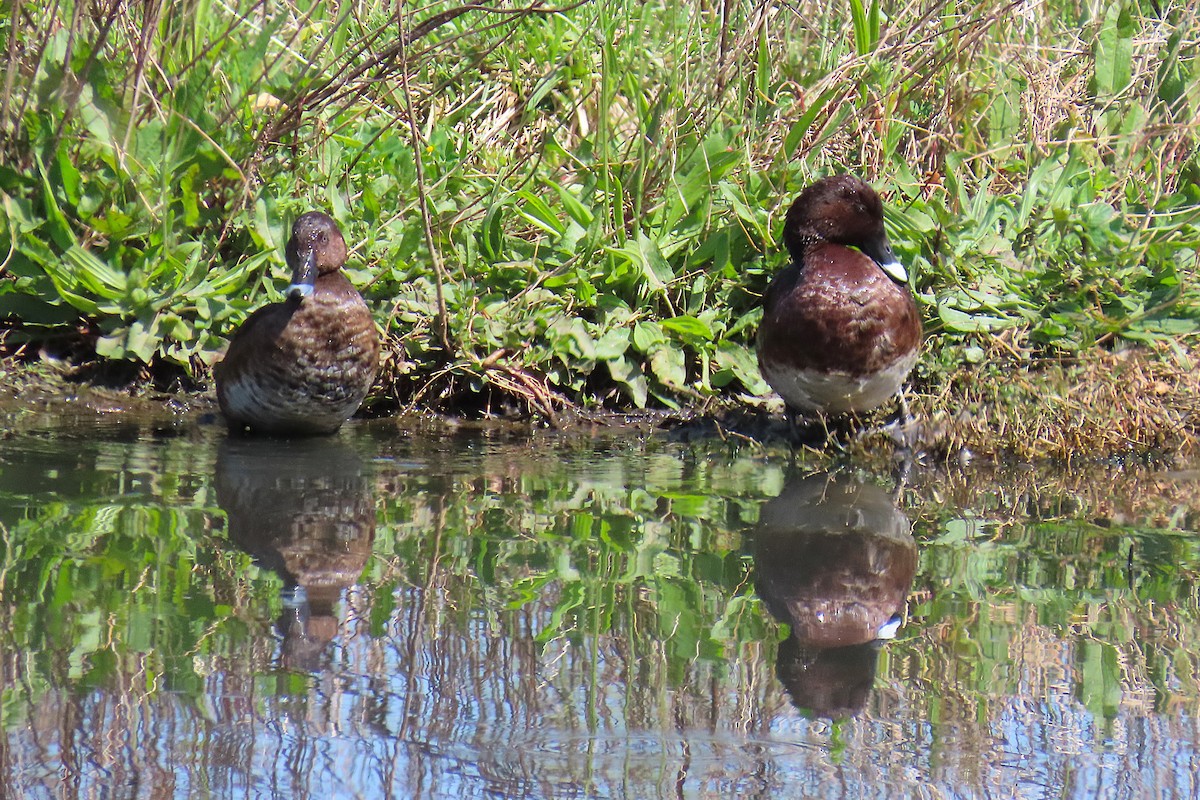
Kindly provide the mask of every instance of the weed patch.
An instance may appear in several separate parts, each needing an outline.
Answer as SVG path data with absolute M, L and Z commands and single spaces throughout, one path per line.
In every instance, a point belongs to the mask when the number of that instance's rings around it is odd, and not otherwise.
M 5 352 L 30 354 L 51 337 L 75 336 L 81 357 L 180 367 L 202 380 L 228 335 L 254 307 L 279 298 L 283 238 L 293 216 L 320 207 L 339 219 L 353 248 L 348 273 L 367 298 L 392 350 L 371 400 L 377 409 L 416 405 L 484 413 L 504 406 L 552 417 L 563 409 L 673 409 L 766 392 L 752 353 L 759 296 L 783 259 L 778 237 L 783 209 L 814 175 L 851 170 L 872 181 L 886 197 L 889 234 L 915 279 L 928 337 L 917 376 L 922 390 L 948 404 L 952 387 L 1004 355 L 1031 379 L 1064 360 L 1101 364 L 1136 345 L 1160 354 L 1200 329 L 1196 250 L 1200 227 L 1195 119 L 1200 111 L 1200 13 L 1188 3 L 936 2 L 885 8 L 879 3 L 625 2 L 461 5 L 197 3 L 187 15 L 160 2 L 16 6 L 0 11 L 0 37 L 8 52 L 0 117 L 0 308 Z

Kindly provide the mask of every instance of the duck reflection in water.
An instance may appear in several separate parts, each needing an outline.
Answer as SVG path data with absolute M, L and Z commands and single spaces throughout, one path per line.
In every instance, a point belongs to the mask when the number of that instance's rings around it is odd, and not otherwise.
M 312 671 L 318 668 L 324 647 L 338 634 L 339 624 L 334 608 L 343 590 L 357 582 L 371 553 L 375 533 L 376 515 L 373 483 L 361 457 L 351 447 L 336 440 L 311 439 L 292 442 L 232 438 L 220 443 L 216 467 L 216 500 L 228 517 L 228 536 L 235 545 L 253 556 L 259 565 L 278 574 L 284 582 L 284 611 L 278 623 L 283 642 L 282 663 L 287 670 Z
M 781 494 L 763 506 L 754 541 L 755 586 L 769 612 L 792 628 L 789 638 L 780 645 L 776 672 L 798 709 L 815 717 L 841 718 L 859 713 L 866 704 L 873 684 L 880 641 L 893 638 L 899 629 L 902 611 L 916 571 L 917 549 L 906 517 L 882 488 L 847 478 L 820 474 L 790 481 Z

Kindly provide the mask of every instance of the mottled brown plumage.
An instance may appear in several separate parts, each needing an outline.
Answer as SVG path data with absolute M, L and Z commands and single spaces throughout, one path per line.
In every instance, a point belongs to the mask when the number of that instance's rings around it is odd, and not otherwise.
M 755 586 L 772 615 L 789 624 L 793 636 L 809 647 L 824 648 L 858 644 L 894 636 L 893 621 L 903 607 L 917 567 L 917 549 L 908 519 L 880 487 L 847 478 L 819 474 L 789 481 L 781 494 L 763 506 L 754 536 Z
M 348 252 L 342 234 L 333 220 L 320 212 L 308 212 L 296 220 L 285 253 L 294 275 L 285 301 L 268 305 L 253 313 L 232 337 L 225 356 L 214 368 L 218 401 L 231 430 L 286 435 L 326 434 L 334 432 L 359 408 L 375 378 L 380 345 L 371 313 L 359 293 L 340 271 Z
M 214 479 L 217 503 L 227 516 L 226 533 L 231 542 L 253 556 L 261 567 L 275 571 L 284 583 L 284 611 L 278 622 L 283 637 L 282 656 L 286 668 L 309 670 L 318 667 L 324 647 L 339 631 L 340 625 L 335 608 L 344 591 L 358 580 L 372 552 L 376 522 L 375 492 L 369 462 L 340 438 L 310 438 L 300 441 L 263 441 L 229 436 L 218 448 Z
M 897 392 L 916 361 L 921 337 L 920 317 L 903 271 L 884 232 L 882 202 L 871 187 L 853 176 L 845 175 L 820 180 L 801 192 L 786 216 L 783 239 L 793 261 L 774 278 L 765 296 L 763 319 L 758 332 L 758 361 L 763 376 L 792 409 L 831 412 L 864 411 L 881 404 Z
M 871 695 L 880 641 L 896 636 L 919 557 L 907 517 L 881 488 L 844 478 L 816 475 L 788 482 L 781 494 L 763 507 L 753 539 L 755 586 L 767 610 L 790 627 L 790 635 L 778 648 L 777 674 L 796 705 L 811 715 L 836 718 L 859 713 Z

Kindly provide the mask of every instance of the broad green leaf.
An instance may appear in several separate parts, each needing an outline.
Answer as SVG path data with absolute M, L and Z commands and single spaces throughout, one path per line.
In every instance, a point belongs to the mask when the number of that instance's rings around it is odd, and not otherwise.
M 632 338 L 635 349 L 644 354 L 648 354 L 666 344 L 668 340 L 660 325 L 654 322 L 640 321 L 634 325 Z
M 687 376 L 685 362 L 685 356 L 682 348 L 668 346 L 659 348 L 650 356 L 650 364 L 652 372 L 659 381 L 670 388 L 680 388 L 686 385 Z
M 626 356 L 622 356 L 605 361 L 613 379 L 635 404 L 639 408 L 645 408 L 648 397 L 648 385 L 645 377 L 637 363 Z
M 565 363 L 572 364 L 578 360 L 589 364 L 596 359 L 596 351 L 595 344 L 583 320 L 578 318 L 558 319 L 547 332 L 551 336 L 556 351 L 563 359 Z
M 554 186 L 569 216 L 584 229 L 588 228 L 594 220 L 594 214 L 583 204 L 572 190 L 572 187 L 565 186 L 555 183 Z
M 91 252 L 77 245 L 71 245 L 63 255 L 63 262 L 73 270 L 76 284 L 105 299 L 116 299 L 124 295 L 129 287 L 126 276 L 115 269 L 108 263 Z
M 1137 28 L 1132 15 L 1130 4 L 1119 0 L 1110 4 L 1105 14 L 1093 48 L 1095 66 L 1093 90 L 1096 99 L 1102 100 L 1112 97 L 1120 92 L 1129 84 L 1132 77 L 1133 38 Z
M 944 304 L 939 306 L 938 311 L 940 319 L 948 330 L 965 333 L 972 333 L 994 331 L 1012 327 L 1017 324 L 1017 320 L 981 314 L 970 314 Z
M 861 0 L 850 0 L 850 6 L 856 53 L 861 56 L 865 55 L 873 50 L 879 38 L 880 28 L 880 13 L 879 0 L 872 0 L 869 10 Z
M 65 141 L 60 144 L 55 156 L 58 175 L 62 182 L 62 189 L 66 199 L 73 205 L 78 205 L 80 198 L 80 173 L 72 161 L 71 156 L 67 149 L 67 145 Z
M 674 279 L 673 271 L 663 255 L 657 240 L 652 239 L 643 233 L 639 233 L 637 239 L 637 251 L 640 255 L 639 263 L 644 276 L 653 288 L 661 290 Z
M 674 332 L 688 338 L 709 341 L 713 340 L 713 332 L 710 326 L 701 320 L 693 316 L 678 316 L 660 321 L 663 329 Z
M 761 376 L 758 366 L 756 355 L 743 345 L 739 343 L 723 339 L 718 345 L 714 360 L 719 369 L 728 370 L 735 376 L 749 392 L 757 396 L 766 395 L 772 390 Z
M 514 196 L 523 202 L 515 207 L 518 215 L 542 230 L 556 237 L 562 235 L 566 228 L 564 224 L 554 213 L 544 200 L 528 191 L 519 191 Z
M 38 155 L 34 154 L 39 173 L 42 179 L 42 202 L 46 217 L 47 229 L 51 239 L 61 252 L 76 244 L 76 237 L 65 215 L 58 205 L 48 171 Z
M 628 349 L 631 343 L 631 334 L 628 329 L 618 328 L 607 331 L 596 343 L 595 350 L 595 357 L 600 360 L 611 360 L 622 356 Z

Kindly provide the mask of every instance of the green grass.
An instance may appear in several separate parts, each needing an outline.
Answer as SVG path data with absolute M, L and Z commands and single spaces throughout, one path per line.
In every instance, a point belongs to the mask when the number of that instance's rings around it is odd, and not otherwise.
M 783 209 L 813 176 L 847 169 L 874 181 L 888 200 L 888 230 L 915 279 L 929 335 L 917 382 L 937 388 L 960 363 L 981 360 L 999 344 L 1032 360 L 1155 340 L 1188 349 L 1200 324 L 1196 255 L 1200 218 L 1195 121 L 1200 109 L 1200 16 L 1185 2 L 930 3 L 923 6 L 851 1 L 781 5 L 623 1 L 557 7 L 358 4 L 333 17 L 323 4 L 116 4 L 109 10 L 72 4 L 0 9 L 0 39 L 8 54 L 0 116 L 0 310 L 7 352 L 77 331 L 100 358 L 180 365 L 202 377 L 233 328 L 256 306 L 279 297 L 283 240 L 292 217 L 316 206 L 339 219 L 353 248 L 349 272 L 372 306 L 391 351 L 374 401 L 465 407 L 507 394 L 546 414 L 563 405 L 677 407 L 709 396 L 764 393 L 752 352 L 758 297 L 783 260 L 778 240 Z

